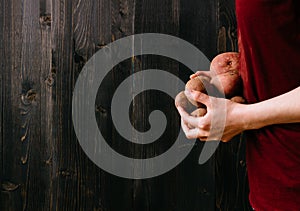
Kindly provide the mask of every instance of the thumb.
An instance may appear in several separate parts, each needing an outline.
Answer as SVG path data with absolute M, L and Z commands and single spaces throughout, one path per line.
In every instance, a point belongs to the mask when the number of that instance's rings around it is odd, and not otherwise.
M 201 71 L 197 71 L 197 72 L 191 75 L 190 74 L 190 79 L 200 76 L 205 76 L 209 78 L 211 78 L 211 74 L 210 71 L 206 71 L 202 70 Z
M 198 91 L 192 90 L 185 90 L 185 95 L 189 98 L 197 102 L 199 102 L 207 106 L 208 107 L 210 107 L 211 102 L 210 101 L 210 96 L 204 93 Z

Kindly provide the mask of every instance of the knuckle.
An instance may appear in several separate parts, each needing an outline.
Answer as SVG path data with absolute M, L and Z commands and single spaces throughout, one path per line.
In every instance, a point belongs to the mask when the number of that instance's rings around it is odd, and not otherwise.
M 188 133 L 186 135 L 187 139 L 193 139 L 192 135 Z
M 231 140 L 225 139 L 220 140 L 225 143 L 230 141 Z
M 201 122 L 203 121 L 200 122 L 199 120 L 198 124 L 198 128 L 202 130 L 208 130 L 210 127 L 210 125 L 206 123 Z
M 202 119 L 198 119 L 197 122 L 197 127 L 200 129 L 204 129 L 204 125 L 202 121 L 200 120 Z
M 203 95 L 199 92 L 195 92 L 194 96 L 194 100 L 201 100 L 203 97 Z
M 207 138 L 207 136 L 208 138 L 210 134 L 209 133 L 209 132 L 204 131 L 202 134 L 202 136 Z
M 198 139 L 203 142 L 207 141 L 207 136 L 199 136 Z
M 203 139 L 207 138 L 209 134 L 207 134 L 209 133 L 203 130 L 198 130 L 197 133 L 197 137 L 201 137 Z

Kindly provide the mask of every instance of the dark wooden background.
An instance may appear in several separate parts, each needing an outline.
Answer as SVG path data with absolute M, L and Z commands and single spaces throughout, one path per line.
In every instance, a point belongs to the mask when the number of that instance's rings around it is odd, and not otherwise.
M 86 156 L 78 144 L 72 125 L 71 112 L 72 92 L 77 77 L 85 63 L 95 52 L 114 40 L 133 34 L 151 32 L 170 34 L 184 39 L 198 47 L 210 60 L 220 52 L 237 51 L 236 25 L 233 0 L 67 0 L 0 0 L 0 66 L 1 70 L 0 85 L 1 112 L 0 119 L 0 210 L 118 210 L 140 211 L 145 210 L 202 210 L 206 211 L 217 210 L 249 210 L 247 197 L 248 191 L 244 156 L 245 148 L 244 142 L 237 139 L 228 144 L 221 144 L 213 157 L 205 165 L 198 165 L 198 159 L 203 143 L 198 142 L 185 160 L 171 171 L 158 177 L 142 180 L 123 179 L 106 173 L 93 164 Z M 103 123 L 100 129 L 113 148 L 121 153 L 134 157 L 154 156 L 163 152 L 175 141 L 179 128 L 179 118 L 172 100 L 166 94 L 148 91 L 136 97 L 132 106 L 131 113 L 132 124 L 138 129 L 142 131 L 148 128 L 147 118 L 150 111 L 158 108 L 164 112 L 168 119 L 168 126 L 163 136 L 154 144 L 143 147 L 129 144 L 123 140 L 112 125 L 109 106 L 113 92 L 125 78 L 134 72 L 147 68 L 159 68 L 173 73 L 186 82 L 191 71 L 171 59 L 152 55 L 136 57 L 132 60 L 123 61 L 110 72 L 99 89 L 95 112 L 97 119 Z

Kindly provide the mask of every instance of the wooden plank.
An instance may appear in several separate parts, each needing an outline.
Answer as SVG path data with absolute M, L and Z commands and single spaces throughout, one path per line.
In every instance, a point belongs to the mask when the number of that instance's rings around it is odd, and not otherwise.
M 72 88 L 74 83 L 73 56 L 74 43 L 73 38 L 73 34 L 72 9 L 73 1 L 57 0 L 59 1 L 51 0 L 52 9 L 51 14 L 52 19 L 51 28 L 52 62 L 52 66 L 51 68 L 55 75 L 55 83 L 53 88 L 54 102 L 54 113 L 53 122 L 55 125 L 55 132 L 53 142 L 52 166 L 52 178 L 51 207 L 55 210 L 75 210 L 79 205 L 78 197 L 80 197 L 80 193 L 76 191 L 78 187 L 77 172 L 77 167 L 75 162 L 77 154 L 77 149 L 74 145 L 76 141 L 72 132 L 71 103 Z
M 140 131 L 145 131 L 150 129 L 148 118 L 150 113 L 156 109 L 162 111 L 167 119 L 167 126 L 162 136 L 155 142 L 142 147 L 138 145 L 133 146 L 132 154 L 141 158 L 145 158 L 154 157 L 163 153 L 173 144 L 177 137 L 179 126 L 179 121 L 173 100 L 165 94 L 157 91 L 147 91 L 142 93 L 133 100 L 131 117 L 133 126 Z M 133 210 L 174 210 L 178 209 L 178 203 L 180 203 L 185 199 L 179 199 L 178 195 L 180 192 L 178 185 L 182 184 L 182 178 L 179 177 L 180 170 L 176 168 L 158 177 L 142 180 L 137 180 L 133 181 Z M 134 30 L 135 34 L 146 33 L 161 33 L 178 36 L 179 30 L 179 15 L 180 5 L 178 0 L 171 0 L 161 1 L 157 0 L 149 1 L 143 0 L 136 2 L 135 11 Z M 178 75 L 179 67 L 178 62 L 172 60 L 164 57 L 152 55 L 135 57 L 134 73 L 148 69 L 160 69 Z M 135 76 L 134 79 L 138 81 L 143 81 L 143 78 Z M 175 84 L 168 84 L 172 87 L 176 88 Z
M 4 33 L 4 29 L 5 23 L 4 19 L 5 9 L 4 11 L 5 6 L 5 2 L 3 1 L 0 2 L 1 14 L 2 14 L 0 17 L 0 57 L 2 58 L 0 61 L 0 66 L 2 70 L 0 76 L 0 100 L 1 104 L 0 121 L 0 170 L 1 168 L 0 175 L 0 184 L 2 187 L 3 169 L 3 139 L 4 135 L 3 134 L 4 124 L 3 120 L 4 106 L 4 95 L 5 73 L 4 74 L 5 63 L 6 59 L 5 61 L 4 40 L 5 38 Z
M 217 13 L 217 7 L 216 2 L 208 1 L 199 1 L 189 0 L 189 1 L 180 1 L 180 31 L 179 36 L 193 44 L 206 55 L 206 56 L 210 61 L 217 53 L 216 48 L 217 44 L 216 33 Z M 180 211 L 189 208 L 189 210 L 215 210 L 215 160 L 214 156 L 203 165 L 198 165 L 198 161 L 204 142 L 197 142 L 197 144 L 188 158 L 183 176 L 185 181 L 190 181 L 185 187 L 184 195 L 190 200 L 186 200 L 180 207 Z M 181 72 L 179 76 L 187 81 L 191 72 L 180 66 L 180 70 L 186 70 Z
M 10 34 L 7 30 L 10 26 L 10 22 L 6 18 L 6 11 L 10 11 L 10 5 L 8 1 L 1 1 L 0 4 L 1 11 L 0 20 L 0 55 L 2 59 L 0 60 L 1 70 L 0 83 L 1 81 L 1 90 L 0 94 L 1 98 L 1 113 L 0 115 L 1 119 L 0 128 L 1 126 L 0 133 L 0 163 L 1 167 L 0 178 L 0 209 L 2 210 L 6 209 L 7 210 L 9 209 L 11 200 L 9 200 L 14 193 L 4 190 L 10 188 L 5 188 L 5 186 L 8 187 L 10 183 L 7 178 L 7 172 L 4 171 L 6 166 L 5 161 L 5 153 L 7 152 L 7 148 L 5 145 L 6 130 L 5 125 L 9 123 L 5 122 L 7 116 L 4 111 L 7 111 L 7 86 L 8 71 L 5 70 L 10 62 L 9 56 L 7 50 L 10 43 L 7 35 Z
M 245 156 L 246 151 L 245 148 L 245 141 L 241 136 L 237 136 L 230 142 L 225 144 L 221 143 L 216 153 L 216 204 L 217 208 L 221 210 L 251 210 L 248 199 L 248 186 Z M 235 8 L 234 1 L 228 0 L 218 0 L 218 43 L 217 47 L 218 53 L 233 51 L 238 51 L 237 32 L 237 26 L 235 14 Z
M 40 35 L 44 38 L 43 33 L 40 28 L 44 20 L 40 20 L 40 10 L 39 5 L 34 1 L 27 1 L 23 4 L 18 1 L 12 1 L 5 9 L 4 17 L 8 19 L 9 27 L 6 28 L 7 37 L 5 39 L 9 45 L 4 47 L 7 65 L 3 68 L 6 75 L 5 84 L 7 88 L 4 93 L 8 96 L 4 101 L 5 116 L 4 120 L 7 124 L 3 128 L 10 133 L 4 134 L 3 153 L 3 163 L 7 163 L 3 169 L 5 181 L 4 184 L 4 190 L 8 196 L 6 203 L 5 210 L 32 210 L 36 208 L 42 210 L 49 208 L 48 185 L 50 183 L 49 168 L 46 162 L 47 152 L 49 148 L 46 142 L 47 132 L 42 116 L 48 110 L 43 110 L 43 94 L 40 86 L 46 82 L 41 77 L 41 72 L 47 67 L 46 62 L 50 67 L 50 54 L 44 54 L 41 48 L 47 48 L 42 41 Z M 36 200 L 36 196 L 39 196 L 39 200 Z M 42 131 L 45 136 L 41 136 Z M 10 14 L 14 14 L 13 18 Z
M 40 98 L 41 120 L 40 118 L 41 126 L 41 139 L 40 148 L 43 152 L 40 157 L 42 165 L 40 165 L 40 171 L 42 172 L 44 181 L 44 196 L 43 203 L 39 204 L 38 208 L 44 210 L 53 210 L 53 181 L 52 179 L 55 174 L 55 165 L 53 165 L 53 156 L 55 156 L 54 145 L 56 143 L 55 136 L 55 131 L 56 127 L 54 119 L 55 101 L 55 88 L 56 70 L 52 66 L 52 31 L 51 27 L 52 23 L 52 0 L 40 0 L 39 22 L 41 38 L 40 43 L 41 41 L 40 54 L 41 52 L 40 71 Z
M 15 43 L 13 38 L 15 38 L 20 30 L 15 31 L 16 34 L 12 33 L 12 29 L 14 24 L 11 15 L 13 12 L 13 1 L 1 1 L 1 28 L 1 44 L 2 42 L 1 53 L 2 63 L 1 68 L 3 68 L 1 71 L 2 80 L 1 85 L 2 89 L 1 92 L 2 104 L 1 108 L 2 112 L 1 125 L 2 130 L 1 139 L 1 149 L 2 147 L 1 160 L 2 165 L 1 172 L 1 185 L 0 190 L 1 206 L 1 210 L 22 210 L 21 183 L 21 170 L 19 165 L 20 161 L 20 148 L 21 144 L 20 139 L 20 130 L 16 127 L 20 125 L 18 120 L 20 111 L 18 110 L 20 99 L 20 91 L 19 86 L 14 87 L 12 82 L 18 80 L 13 55 L 18 51 L 13 47 Z M 16 14 L 16 19 L 20 18 L 18 14 Z M 21 23 L 22 17 L 21 19 L 19 23 Z
M 14 87 L 21 87 L 21 95 L 19 98 L 19 109 L 21 128 L 21 137 L 20 135 L 21 147 L 20 164 L 22 168 L 22 184 L 23 210 L 30 210 L 39 209 L 44 210 L 49 208 L 50 201 L 49 200 L 50 169 L 47 163 L 48 155 L 47 132 L 46 125 L 42 120 L 47 111 L 43 107 L 43 98 L 42 85 L 46 82 L 41 78 L 42 74 L 50 60 L 50 54 L 45 54 L 44 49 L 48 47 L 41 40 L 45 38 L 44 31 L 40 28 L 47 20 L 44 15 L 40 16 L 41 12 L 39 2 L 29 0 L 23 3 L 18 1 L 14 1 L 14 9 L 22 15 L 20 45 L 20 61 L 17 60 L 17 56 L 15 56 L 16 61 L 20 66 L 17 73 Z M 39 200 L 35 199 L 38 195 Z M 16 31 L 13 26 L 13 31 Z
M 96 1 L 92 3 L 88 1 L 78 1 L 73 4 L 74 12 L 74 44 L 75 58 L 74 71 L 78 74 L 81 70 L 82 66 L 96 51 L 101 49 L 107 44 L 115 40 L 123 37 L 134 33 L 131 29 L 131 23 L 133 11 L 126 11 L 125 7 L 132 8 L 133 1 Z M 105 209 L 110 210 L 131 209 L 132 193 L 131 194 L 132 181 L 116 177 L 103 171 L 94 165 L 91 161 L 87 159 L 86 155 L 79 148 L 77 160 L 81 164 L 78 169 L 82 182 L 86 180 L 84 190 L 94 194 L 81 195 L 81 200 L 86 203 L 78 205 L 84 209 Z M 117 148 L 123 140 L 119 137 L 117 132 L 112 129 L 112 121 L 110 115 L 110 105 L 113 92 L 118 84 L 118 80 L 122 74 L 130 71 L 130 69 L 124 70 L 117 66 L 107 77 L 105 81 L 101 86 L 95 105 L 96 109 L 95 113 L 98 120 L 101 124 L 101 129 L 108 143 Z M 119 202 L 113 204 L 112 199 Z M 114 161 L 111 162 L 114 166 Z M 121 75 L 119 72 L 123 72 Z
M 130 155 L 131 151 L 130 146 L 126 145 L 125 140 L 121 137 L 113 126 L 110 109 L 112 97 L 114 92 L 124 77 L 129 76 L 132 68 L 131 64 L 132 64 L 131 60 L 126 60 L 111 70 L 111 71 L 103 81 L 104 82 L 100 87 L 97 98 L 96 103 L 98 109 L 96 113 L 97 119 L 101 124 L 100 128 L 104 135 L 106 140 L 114 150 L 120 153 L 125 152 L 125 155 Z M 106 10 L 105 5 L 105 1 L 102 1 L 100 14 L 104 14 L 108 10 L 109 10 L 108 16 L 100 18 L 100 24 L 102 24 L 101 31 L 93 35 L 99 37 L 97 42 L 101 44 L 106 44 L 126 36 L 134 34 L 133 23 L 134 23 L 135 7 L 135 0 L 116 0 L 110 1 L 110 5 Z M 101 178 L 100 185 L 101 190 L 100 199 L 104 208 L 110 210 L 118 210 L 122 209 L 127 210 L 133 210 L 134 205 L 133 192 L 133 182 L 132 180 L 120 178 L 112 175 L 105 172 L 101 171 L 100 178 Z M 112 165 L 117 166 L 116 161 L 112 160 Z M 97 45 L 101 49 L 104 45 Z M 109 25 L 110 27 L 103 28 L 105 25 Z M 114 200 L 119 202 L 117 203 L 113 203 Z

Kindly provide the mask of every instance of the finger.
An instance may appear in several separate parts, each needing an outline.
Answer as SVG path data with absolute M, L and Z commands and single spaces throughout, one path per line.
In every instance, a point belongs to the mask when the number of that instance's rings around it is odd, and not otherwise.
M 179 106 L 180 107 L 177 107 L 179 113 L 184 122 L 188 124 L 189 125 L 194 126 L 192 127 L 197 127 L 197 124 L 194 124 L 198 122 L 197 118 L 189 115 L 183 108 Z
M 188 115 L 188 114 L 184 109 L 184 108 L 179 105 L 176 107 L 181 117 L 183 115 Z
M 181 117 L 186 116 L 184 117 L 189 116 L 191 116 L 180 106 L 178 106 L 177 109 Z
M 185 92 L 184 92 L 186 96 L 190 99 L 195 100 L 193 101 L 199 102 L 207 106 L 207 107 L 211 107 L 210 97 L 211 99 L 211 97 L 204 93 L 198 91 L 190 90 L 185 90 Z
M 199 76 L 199 71 L 195 73 L 191 75 L 190 74 L 190 79 L 194 78 L 198 76 Z
M 198 138 L 199 134 L 199 132 L 198 128 L 195 128 L 191 129 L 187 126 L 187 122 L 186 124 L 182 118 L 181 123 L 181 125 L 183 130 L 185 134 L 188 139 L 194 139 Z
M 201 75 L 204 76 L 206 76 L 210 78 L 211 77 L 209 71 L 197 71 L 197 72 L 191 75 L 190 74 L 190 79 L 194 78 Z
M 187 122 L 186 124 L 182 119 L 181 122 L 182 128 L 185 134 L 188 139 L 199 139 L 201 141 L 207 141 L 208 136 L 201 136 L 201 130 L 197 128 L 192 128 L 192 129 L 187 126 Z
M 181 126 L 183 130 L 183 131 L 185 134 L 189 132 L 190 128 L 188 127 L 187 123 L 184 122 L 182 118 L 181 121 Z
M 201 117 L 195 117 L 188 114 L 185 110 L 180 107 L 178 107 L 179 114 L 180 114 L 182 119 L 187 125 L 192 126 L 192 128 L 206 129 L 208 127 L 204 126 L 207 124 L 203 124 L 203 118 Z M 204 134 L 205 136 L 206 134 L 205 135 L 203 131 L 202 133 Z
M 207 137 L 198 137 L 199 140 L 203 142 L 204 142 L 208 141 Z

